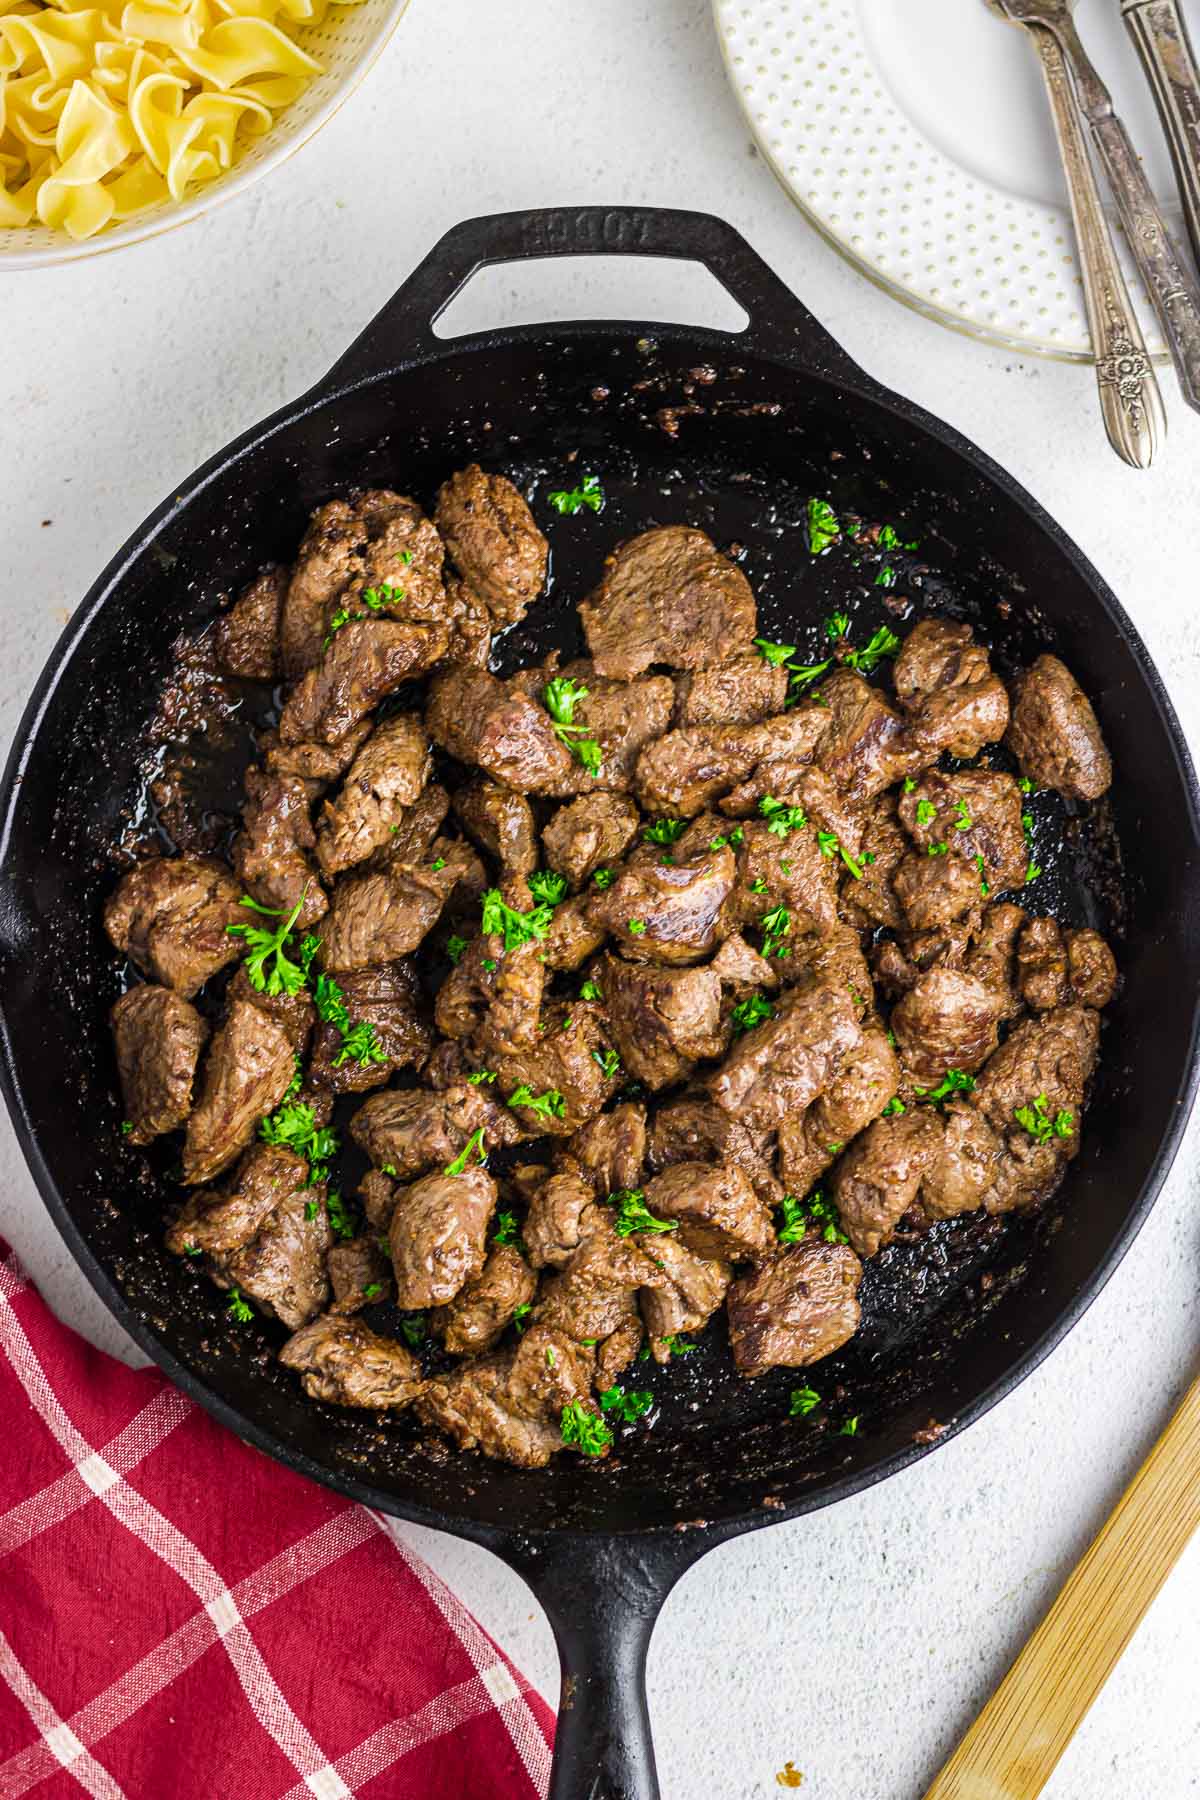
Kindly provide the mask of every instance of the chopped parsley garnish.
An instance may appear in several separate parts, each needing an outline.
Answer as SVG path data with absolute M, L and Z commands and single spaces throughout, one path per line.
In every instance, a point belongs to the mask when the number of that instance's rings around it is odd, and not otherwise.
M 576 515 L 588 507 L 595 513 L 600 513 L 604 504 L 604 494 L 597 476 L 587 474 L 579 486 L 571 490 L 559 490 L 551 492 L 547 495 L 548 502 L 562 515 Z
M 980 877 L 980 887 L 981 897 L 985 899 L 989 896 L 990 886 L 986 878 L 986 865 L 984 855 L 980 853 L 975 856 L 973 860 Z
M 1027 867 L 1025 875 L 1025 883 L 1028 884 L 1036 880 L 1043 872 L 1041 867 L 1035 863 L 1031 862 Z
M 255 989 L 274 997 L 282 994 L 295 995 L 305 986 L 308 970 L 319 943 L 318 939 L 306 937 L 301 946 L 299 962 L 293 962 L 287 954 L 286 943 L 303 907 L 307 892 L 307 885 L 295 907 L 285 918 L 282 910 L 263 906 L 247 895 L 243 895 L 239 904 L 268 917 L 284 918 L 284 923 L 274 930 L 243 924 L 226 926 L 227 934 L 241 936 L 247 945 L 246 966 L 248 978 Z M 266 963 L 274 958 L 269 972 Z
M 785 1195 L 781 1203 L 784 1223 L 777 1233 L 778 1241 L 782 1243 L 792 1243 L 802 1241 L 807 1232 L 807 1221 L 804 1213 L 803 1202 L 793 1195 Z
M 839 1429 L 839 1435 L 853 1436 L 857 1435 L 859 1426 L 860 1419 L 860 1415 L 854 1415 L 843 1422 Z
M 230 1315 L 239 1323 L 246 1323 L 253 1319 L 253 1309 L 245 1300 L 238 1287 L 234 1286 L 231 1290 L 227 1309 Z
M 427 1315 L 422 1312 L 408 1314 L 400 1320 L 400 1331 L 405 1340 L 411 1348 L 417 1348 L 426 1341 L 428 1334 Z
M 670 1334 L 657 1340 L 673 1355 L 683 1356 L 696 1350 L 700 1347 L 692 1341 L 678 1334 Z
M 914 1092 L 924 1102 L 937 1104 L 955 1093 L 974 1091 L 977 1085 L 974 1077 L 957 1069 L 952 1068 L 947 1070 L 940 1083 L 932 1089 L 915 1088 Z
M 527 1327 L 532 1310 L 532 1302 L 522 1302 L 515 1307 L 512 1316 L 512 1322 L 519 1334 L 523 1333 Z
M 933 823 L 937 816 L 937 807 L 926 798 L 922 798 L 917 804 L 916 813 L 916 821 L 918 825 L 925 826 Z
M 819 555 L 840 537 L 841 529 L 837 516 L 827 502 L 814 497 L 809 499 L 807 506 L 807 537 L 810 554 Z
M 817 840 L 820 852 L 828 858 L 838 854 L 848 870 L 855 879 L 862 879 L 862 866 L 841 844 L 837 835 L 830 831 L 818 831 Z
M 915 778 L 910 776 L 904 778 L 903 787 L 903 792 L 910 795 L 915 789 L 917 784 Z
M 766 794 L 759 800 L 759 812 L 767 822 L 769 833 L 785 840 L 791 832 L 805 828 L 808 823 L 807 816 L 801 806 L 780 801 Z
M 527 1084 L 521 1084 L 508 1096 L 507 1105 L 511 1108 L 524 1108 L 534 1113 L 544 1121 L 552 1117 L 561 1119 L 565 1116 L 566 1102 L 562 1093 L 556 1089 L 549 1089 L 539 1096 L 535 1096 Z
M 638 936 L 644 934 L 647 928 L 645 921 L 638 919 L 632 918 L 627 921 L 627 929 L 631 935 Z
M 775 957 L 779 958 L 788 955 L 788 948 L 783 941 L 791 932 L 791 913 L 786 907 L 780 906 L 763 914 L 760 921 L 763 938 L 761 954 L 766 958 Z
M 372 1282 L 362 1289 L 363 1298 L 369 1300 L 376 1298 L 383 1292 L 383 1285 L 379 1282 Z
M 592 879 L 599 891 L 605 891 L 612 886 L 616 879 L 616 872 L 606 867 L 594 871 Z
M 789 1415 L 793 1417 L 798 1416 L 805 1416 L 813 1411 L 821 1402 L 821 1397 L 818 1392 L 809 1386 L 792 1390 L 790 1398 Z
M 933 843 L 927 846 L 927 856 L 934 857 L 941 855 L 945 855 L 949 853 L 949 847 L 947 842 L 943 841 L 937 843 Z
M 759 1024 L 774 1017 L 774 1008 L 762 993 L 754 993 L 737 1004 L 733 1009 L 731 1017 L 734 1031 L 739 1034 L 747 1032 Z
M 900 639 L 886 626 L 878 629 L 863 649 L 850 651 L 845 658 L 846 663 L 863 675 L 871 674 L 885 657 L 894 657 L 900 649 Z
M 439 872 L 442 868 L 446 866 L 446 858 L 439 856 L 432 861 L 431 866 L 432 872 Z
M 327 1177 L 329 1164 L 339 1151 L 340 1143 L 336 1133 L 329 1127 L 318 1128 L 312 1109 L 306 1102 L 290 1101 L 282 1104 L 277 1111 L 260 1122 L 259 1134 L 264 1142 L 286 1147 L 309 1161 L 309 1185 L 315 1185 Z
M 1022 813 L 1022 825 L 1027 844 L 1032 845 L 1032 838 L 1034 823 L 1032 815 L 1028 812 Z
M 592 978 L 584 981 L 579 990 L 579 999 L 586 1001 L 601 1001 L 603 997 L 602 992 L 597 983 Z
M 493 1084 L 497 1078 L 497 1071 L 480 1070 L 471 1074 L 466 1078 L 471 1085 Z
M 528 881 L 529 889 L 535 900 L 551 907 L 556 907 L 566 897 L 568 890 L 568 882 L 564 876 L 554 871 L 539 870 L 529 876 Z
M 388 605 L 404 600 L 406 596 L 406 589 L 389 583 L 382 583 L 377 587 L 364 588 L 360 596 L 363 603 L 373 612 L 378 612 Z
M 905 1105 L 899 1096 L 894 1096 L 883 1109 L 883 1117 L 898 1116 L 904 1114 L 906 1110 Z
M 398 1171 L 396 1167 L 389 1163 L 381 1166 L 380 1172 L 394 1179 L 398 1177 Z
M 959 798 L 955 804 L 956 815 L 955 824 L 955 830 L 964 831 L 971 829 L 974 822 L 964 799 Z
M 314 993 L 314 1003 L 319 1016 L 324 1021 L 331 1024 L 344 1033 L 349 1030 L 350 1022 L 341 987 L 330 977 L 323 974 L 318 977 Z
M 123 1136 L 128 1136 L 134 1131 L 134 1123 L 128 1119 L 121 1122 L 120 1131 Z
M 1055 1137 L 1066 1139 L 1074 1136 L 1074 1114 L 1068 1110 L 1060 1110 L 1051 1118 L 1048 1111 L 1047 1096 L 1043 1093 L 1038 1095 L 1031 1106 L 1027 1105 L 1014 1110 L 1014 1119 L 1041 1145 Z
M 189 1257 L 195 1257 L 202 1254 L 202 1247 L 197 1244 L 193 1243 L 185 1246 L 185 1255 Z
M 282 1098 L 284 1102 L 291 1100 L 300 1092 L 303 1083 L 304 1073 L 304 1066 L 300 1055 L 295 1055 L 295 1066 L 292 1079 Z
M 763 659 L 772 666 L 777 667 L 785 665 L 796 652 L 798 646 L 775 643 L 763 638 L 755 638 L 753 642 Z
M 603 1052 L 596 1050 L 592 1052 L 592 1057 L 597 1063 L 606 1079 L 614 1079 L 618 1073 L 620 1068 L 619 1054 L 611 1048 Z
M 467 948 L 467 940 L 458 935 L 452 935 L 447 941 L 445 947 L 447 957 L 456 967 Z
M 884 564 L 878 571 L 875 577 L 874 585 L 890 588 L 895 585 L 896 577 L 895 572 L 890 565 Z
M 687 829 L 687 821 L 673 818 L 661 818 L 643 829 L 644 841 L 665 845 L 674 844 L 682 837 Z
M 654 1405 L 654 1396 L 649 1392 L 627 1391 L 615 1384 L 600 1395 L 600 1405 L 605 1413 L 614 1413 L 623 1423 L 632 1424 L 649 1412 Z
M 304 1214 L 305 1220 L 310 1222 L 316 1218 L 320 1206 L 316 1200 L 311 1200 L 305 1203 Z
M 843 612 L 839 612 L 830 616 L 825 622 L 824 629 L 826 638 L 835 642 L 842 640 L 848 635 L 850 626 L 849 615 Z
M 802 1242 L 810 1225 L 826 1242 L 846 1244 L 849 1240 L 840 1227 L 840 1215 L 833 1203 L 826 1200 L 822 1190 L 817 1188 L 803 1202 L 794 1196 L 785 1196 L 780 1208 L 785 1222 L 777 1234 L 778 1242 L 787 1244 Z M 831 1153 L 843 1146 L 827 1146 Z
M 575 1448 L 589 1456 L 599 1456 L 613 1443 L 613 1433 L 603 1418 L 589 1409 L 582 1401 L 572 1400 L 563 1409 L 561 1417 L 561 1434 L 564 1445 Z
M 543 702 L 554 724 L 555 734 L 587 772 L 595 776 L 600 772 L 602 755 L 600 745 L 593 736 L 588 736 L 586 725 L 574 723 L 575 706 L 587 697 L 589 691 L 585 684 L 560 675 L 547 682 L 543 691 Z
M 639 1189 L 619 1191 L 609 1196 L 608 1203 L 618 1208 L 614 1227 L 619 1236 L 628 1237 L 639 1232 L 660 1233 L 673 1232 L 679 1228 L 676 1220 L 661 1220 L 652 1215 L 646 1207 L 644 1190 Z
M 390 1060 L 387 1053 L 378 1042 L 375 1024 L 360 1020 L 344 1037 L 342 1047 L 333 1060 L 333 1067 L 339 1067 L 351 1060 L 356 1061 L 363 1069 L 375 1064 L 386 1063 Z
M 336 1188 L 330 1188 L 327 1193 L 326 1210 L 331 1228 L 338 1239 L 347 1240 L 354 1238 L 356 1228 L 353 1218 L 347 1212 L 340 1191 Z
M 1023 776 L 1019 780 L 1018 785 L 1022 793 L 1028 795 L 1036 791 L 1035 786 L 1030 778 Z
M 484 1128 L 480 1127 L 470 1136 L 459 1155 L 445 1168 L 444 1173 L 448 1176 L 457 1176 L 465 1173 L 473 1153 L 477 1158 L 479 1167 L 486 1166 L 487 1154 L 484 1145 Z
M 492 1237 L 492 1242 L 497 1245 L 515 1245 L 519 1243 L 519 1229 L 515 1213 L 509 1209 L 496 1214 L 496 1228 Z
M 482 908 L 482 930 L 485 935 L 498 934 L 502 936 L 504 949 L 510 951 L 527 942 L 545 939 L 553 920 L 553 907 L 543 903 L 526 913 L 509 907 L 504 901 L 498 888 L 491 888 L 484 894 Z

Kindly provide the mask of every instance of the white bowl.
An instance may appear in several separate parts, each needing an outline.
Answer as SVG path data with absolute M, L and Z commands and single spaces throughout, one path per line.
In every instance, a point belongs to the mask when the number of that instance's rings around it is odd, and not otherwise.
M 321 24 L 291 31 L 299 45 L 322 64 L 322 69 L 296 101 L 279 113 L 276 124 L 262 137 L 251 141 L 229 172 L 201 186 L 181 203 L 163 202 L 110 229 L 82 241 L 36 223 L 22 229 L 0 229 L 0 270 L 40 268 L 122 248 L 178 227 L 246 189 L 286 159 L 325 124 L 361 82 L 398 25 L 410 0 L 361 0 L 358 5 L 334 6 Z

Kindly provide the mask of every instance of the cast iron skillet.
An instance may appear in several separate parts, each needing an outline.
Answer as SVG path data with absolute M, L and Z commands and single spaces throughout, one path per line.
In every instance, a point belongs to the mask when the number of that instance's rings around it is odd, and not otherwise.
M 729 226 L 702 215 L 625 208 L 513 214 L 465 223 L 443 240 L 321 384 L 205 464 L 139 528 L 80 605 L 28 707 L 6 773 L 0 846 L 0 1006 L 5 1094 L 37 1185 L 76 1258 L 113 1313 L 178 1385 L 239 1434 L 292 1467 L 375 1507 L 484 1543 L 525 1576 L 548 1611 L 562 1652 L 564 1686 L 553 1794 L 648 1800 L 657 1793 L 642 1679 L 649 1633 L 667 1592 L 690 1563 L 730 1536 L 843 1499 L 925 1453 L 915 1434 L 934 1420 L 952 1434 L 980 1416 L 1045 1356 L 1095 1297 L 1144 1220 L 1178 1146 L 1196 1079 L 1199 956 L 1197 781 L 1171 704 L 1128 617 L 1085 559 L 1021 487 L 958 434 L 867 378 Z M 265 559 L 291 557 L 313 506 L 353 484 L 382 483 L 430 500 L 440 479 L 475 455 L 526 484 L 545 520 L 544 492 L 597 469 L 610 499 L 604 516 L 554 521 L 551 598 L 500 650 L 505 668 L 576 638 L 574 608 L 614 540 L 658 520 L 689 519 L 743 549 L 768 635 L 815 648 L 830 603 L 847 606 L 863 634 L 883 618 L 880 591 L 844 557 L 810 565 L 794 529 L 811 491 L 901 525 L 932 574 L 900 573 L 919 604 L 973 620 L 1003 668 L 1057 646 L 1094 699 L 1119 772 L 1111 803 L 1086 816 L 1039 802 L 1040 901 L 1115 934 L 1124 977 L 1079 1158 L 1051 1217 L 1008 1227 L 968 1218 L 874 1259 L 864 1283 L 864 1329 L 845 1354 L 813 1375 L 828 1404 L 808 1421 L 787 1419 L 788 1372 L 739 1384 L 714 1326 L 701 1352 L 662 1370 L 639 1363 L 636 1385 L 653 1387 L 662 1409 L 599 1468 L 570 1457 L 539 1473 L 429 1451 L 407 1419 L 385 1425 L 310 1403 L 267 1353 L 278 1339 L 265 1324 L 234 1330 L 210 1284 L 160 1246 L 168 1164 L 125 1149 L 105 1014 L 123 981 L 98 922 L 113 876 L 106 851 L 140 782 L 139 757 L 180 629 L 196 629 Z M 614 252 L 692 258 L 708 266 L 750 314 L 738 335 L 660 325 L 577 322 L 438 341 L 430 324 L 476 268 L 517 258 Z M 858 1414 L 858 1436 L 838 1435 L 837 1421 Z

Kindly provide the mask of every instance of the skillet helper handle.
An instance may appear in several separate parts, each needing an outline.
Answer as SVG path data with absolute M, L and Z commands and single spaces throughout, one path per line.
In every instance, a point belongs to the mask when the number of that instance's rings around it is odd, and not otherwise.
M 562 1533 L 524 1544 L 512 1540 L 499 1551 L 529 1584 L 550 1619 L 560 1656 L 561 1687 L 549 1800 L 660 1800 L 645 1688 L 646 1657 L 653 1628 L 667 1596 L 678 1578 L 712 1543 L 692 1541 L 687 1532 L 667 1538 L 574 1536 Z
M 1170 149 L 1194 257 L 1200 264 L 1200 74 L 1182 13 L 1175 0 L 1123 0 L 1122 10 L 1125 22 L 1147 74 Z
M 1200 1378 L 1194 1384 L 1047 1615 L 926 1795 L 924 1800 L 1037 1800 L 1075 1731 L 1200 1522 Z
M 351 386 L 397 368 L 416 355 L 453 347 L 435 336 L 432 325 L 478 269 L 497 264 L 550 258 L 626 255 L 696 261 L 705 267 L 747 311 L 750 326 L 743 332 L 725 334 L 731 348 L 771 355 L 872 392 L 875 386 L 734 228 L 713 215 L 674 209 L 598 206 L 575 208 L 550 208 L 477 217 L 450 229 L 321 382 L 318 392 Z

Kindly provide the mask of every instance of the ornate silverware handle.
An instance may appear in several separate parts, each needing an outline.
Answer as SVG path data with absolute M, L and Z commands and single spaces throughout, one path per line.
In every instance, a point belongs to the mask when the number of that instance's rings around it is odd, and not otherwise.
M 1082 110 L 1087 117 L 1121 215 L 1130 246 L 1157 313 L 1170 350 L 1184 398 L 1200 411 L 1200 285 L 1177 251 L 1125 127 L 1113 108 L 1111 97 L 1087 55 L 1069 12 L 1059 4 L 1042 12 L 1042 19 L 1055 33 L 1065 53 Z
M 1146 69 L 1169 144 L 1193 252 L 1200 263 L 1200 74 L 1184 20 L 1175 0 L 1122 0 L 1126 25 Z
M 1028 26 L 1041 63 L 1068 186 L 1078 246 L 1087 313 L 1095 355 L 1100 407 L 1109 440 L 1117 454 L 1132 467 L 1149 468 L 1165 431 L 1165 417 L 1159 388 L 1115 251 L 1089 155 L 1086 136 L 1058 40 L 1044 26 Z

